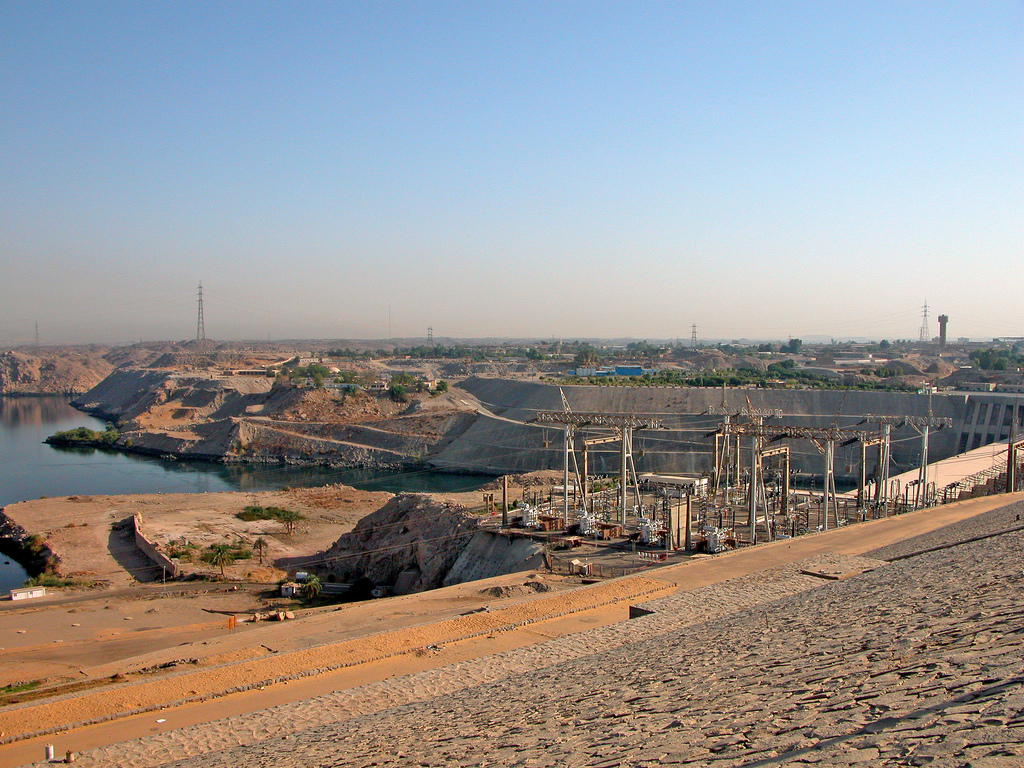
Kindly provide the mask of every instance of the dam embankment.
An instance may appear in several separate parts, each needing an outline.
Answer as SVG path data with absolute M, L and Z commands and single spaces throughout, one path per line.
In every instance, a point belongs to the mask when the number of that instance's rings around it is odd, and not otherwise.
M 1008 437 L 1015 420 L 1017 434 L 1024 434 L 1024 395 L 964 392 L 926 394 L 846 390 L 780 390 L 758 389 L 727 390 L 687 387 L 606 386 L 564 385 L 471 377 L 457 385 L 480 402 L 479 417 L 463 436 L 429 459 L 433 467 L 502 473 L 562 468 L 563 436 L 558 426 L 532 423 L 540 410 L 562 411 L 560 389 L 574 412 L 624 413 L 655 416 L 662 422 L 663 429 L 638 431 L 634 435 L 634 461 L 638 472 L 689 474 L 710 470 L 714 440 L 706 435 L 722 423 L 722 417 L 708 414 L 709 409 L 726 403 L 737 411 L 749 404 L 757 409 L 780 409 L 783 415 L 768 422 L 819 428 L 834 425 L 873 432 L 877 426 L 862 422 L 867 415 L 934 417 L 950 418 L 953 426 L 930 430 L 929 457 L 933 461 Z M 893 470 L 910 469 L 921 460 L 921 437 L 913 427 L 894 428 L 892 438 Z M 820 475 L 823 459 L 814 446 L 804 440 L 793 444 L 793 470 Z M 614 444 L 591 449 L 591 472 L 610 475 L 618 471 L 618 446 Z M 841 476 L 854 477 L 860 460 L 860 446 L 836 447 L 836 473 Z

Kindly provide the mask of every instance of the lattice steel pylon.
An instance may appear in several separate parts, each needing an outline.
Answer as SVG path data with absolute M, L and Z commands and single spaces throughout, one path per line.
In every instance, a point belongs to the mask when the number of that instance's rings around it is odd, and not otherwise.
M 205 347 L 206 340 L 204 316 L 203 287 L 200 281 L 198 288 L 198 313 L 197 324 L 196 341 L 200 347 Z
M 922 324 L 919 333 L 919 341 L 923 343 L 928 343 L 931 339 L 929 324 L 929 309 L 926 301 L 923 307 L 923 315 Z
M 696 349 L 697 343 L 697 330 L 698 328 L 696 324 L 693 324 L 691 328 L 691 347 Z

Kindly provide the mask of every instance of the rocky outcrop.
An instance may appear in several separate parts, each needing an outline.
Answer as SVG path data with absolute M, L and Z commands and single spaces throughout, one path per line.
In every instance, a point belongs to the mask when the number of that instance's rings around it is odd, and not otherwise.
M 465 431 L 476 417 L 474 412 L 446 407 L 422 408 L 415 396 L 410 403 L 396 403 L 383 394 L 360 392 L 353 394 L 297 387 L 262 377 L 182 373 L 146 368 L 120 368 L 74 402 L 77 407 L 116 422 L 121 435 L 115 447 L 136 452 L 238 462 L 311 464 L 344 467 L 393 467 L 418 463 Z
M 102 357 L 102 350 L 52 348 L 28 350 L 13 350 L 0 354 L 0 395 L 30 395 L 75 394 L 84 392 L 95 386 L 109 374 L 113 366 Z
M 323 556 L 323 570 L 346 582 L 365 576 L 377 584 L 394 584 L 404 572 L 408 591 L 415 592 L 439 587 L 478 528 L 478 521 L 469 515 L 464 508 L 436 501 L 425 495 L 401 494 L 373 513 L 361 519 L 352 531 L 343 535 Z

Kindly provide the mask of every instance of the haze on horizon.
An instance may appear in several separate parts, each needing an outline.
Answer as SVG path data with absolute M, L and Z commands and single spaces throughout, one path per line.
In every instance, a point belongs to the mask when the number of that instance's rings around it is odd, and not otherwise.
M 867 337 L 916 339 L 923 304 L 950 317 L 950 337 L 1024 335 L 1020 272 L 1024 247 L 1024 6 L 1020 2 L 708 3 L 683 2 L 96 3 L 14 0 L 0 5 L 0 261 L 0 344 L 32 343 L 37 322 L 42 343 L 117 342 L 194 337 L 197 283 L 204 283 L 207 335 L 216 339 L 424 337 L 430 325 L 437 337 L 688 338 L 693 322 L 703 338 Z

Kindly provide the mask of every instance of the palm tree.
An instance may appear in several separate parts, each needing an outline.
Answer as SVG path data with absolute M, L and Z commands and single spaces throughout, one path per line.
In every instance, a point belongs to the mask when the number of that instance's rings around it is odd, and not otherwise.
M 290 534 L 293 532 L 295 524 L 298 520 L 302 519 L 302 515 L 295 511 L 286 509 L 279 512 L 278 519 L 285 524 L 287 533 Z
M 268 542 L 262 537 L 257 537 L 253 543 L 253 548 L 257 553 L 259 559 L 259 563 L 262 567 L 262 559 L 266 550 L 268 549 Z
M 211 553 L 208 560 L 212 565 L 220 567 L 221 575 L 223 578 L 225 574 L 225 566 L 232 564 L 235 559 L 230 546 L 225 544 L 219 544 L 211 546 Z
M 322 591 L 322 585 L 318 576 L 314 574 L 309 574 L 306 579 L 301 589 L 301 593 L 304 599 L 311 601 L 315 599 Z

